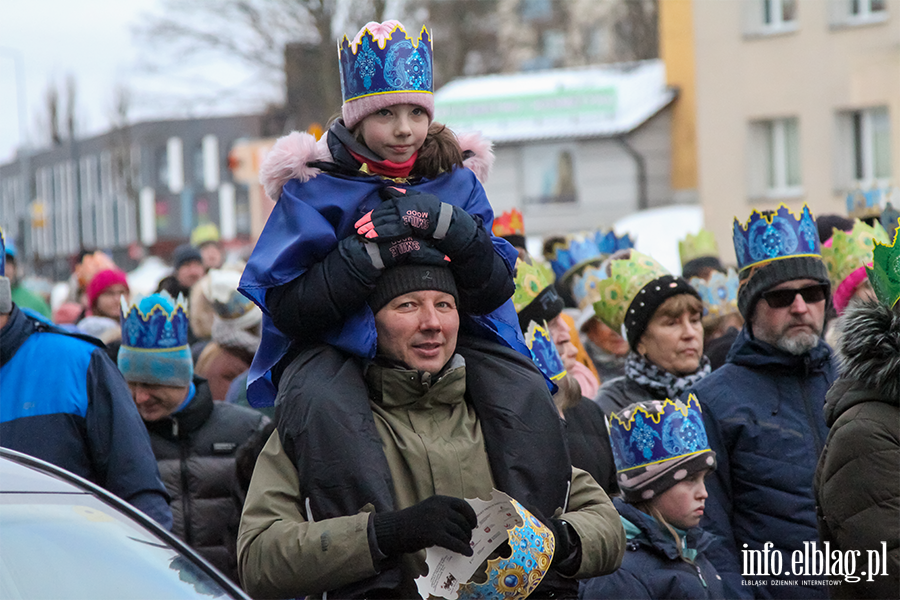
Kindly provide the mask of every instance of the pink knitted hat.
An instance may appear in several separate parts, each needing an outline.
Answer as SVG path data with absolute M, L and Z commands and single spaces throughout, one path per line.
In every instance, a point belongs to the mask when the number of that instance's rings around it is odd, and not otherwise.
M 115 284 L 123 284 L 128 291 L 129 287 L 125 273 L 117 269 L 108 269 L 99 272 L 92 278 L 86 290 L 90 306 L 93 307 L 94 303 L 99 295 L 105 290 Z

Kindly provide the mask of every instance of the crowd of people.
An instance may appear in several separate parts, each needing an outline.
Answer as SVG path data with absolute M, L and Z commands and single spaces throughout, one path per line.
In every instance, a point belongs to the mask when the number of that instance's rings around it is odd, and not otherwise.
M 856 218 L 814 216 L 808 208 L 755 211 L 733 227 L 734 260 L 719 251 L 712 233 L 702 230 L 680 242 L 681 275 L 633 247 L 639 231 L 624 235 L 601 229 L 549 237 L 540 256 L 528 254 L 521 212 L 495 216 L 481 183 L 493 161 L 489 144 L 476 136 L 457 136 L 434 119 L 431 41 L 427 28 L 414 38 L 396 21 L 370 24 L 338 45 L 344 106 L 322 139 L 295 132 L 279 140 L 261 166 L 261 183 L 276 205 L 246 263 L 226 263 L 214 226 L 204 225 L 171 256 L 172 271 L 149 296 L 131 297 L 128 278 L 102 251 L 86 255 L 73 274 L 75 297 L 54 310 L 16 284 L 14 248 L 5 241 L 0 282 L 0 443 L 70 469 L 131 502 L 196 549 L 254 597 L 418 598 L 432 548 L 471 557 L 480 547 L 484 525 L 473 501 L 504 492 L 520 517 L 467 581 L 450 582 L 461 598 L 900 598 L 900 249 L 895 212 L 878 204 Z M 857 556 L 825 574 L 805 557 Z M 37 365 L 52 352 L 54 366 Z

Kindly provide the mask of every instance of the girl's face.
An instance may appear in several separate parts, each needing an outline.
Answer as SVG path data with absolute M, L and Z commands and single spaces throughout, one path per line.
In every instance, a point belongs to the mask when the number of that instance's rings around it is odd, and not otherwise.
M 704 481 L 709 469 L 697 473 L 674 485 L 651 502 L 668 522 L 675 527 L 686 530 L 698 525 L 704 512 L 705 500 L 708 496 Z
M 410 104 L 396 104 L 380 110 L 365 117 L 358 126 L 364 142 L 368 148 L 386 160 L 397 163 L 408 161 L 424 142 L 429 128 L 429 115 L 421 106 Z

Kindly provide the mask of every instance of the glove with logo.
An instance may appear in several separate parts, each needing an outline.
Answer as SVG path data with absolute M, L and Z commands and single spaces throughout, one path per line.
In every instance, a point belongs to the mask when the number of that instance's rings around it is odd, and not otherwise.
M 351 236 L 340 241 L 338 246 L 340 254 L 344 260 L 362 272 L 371 271 L 372 267 L 380 271 L 386 268 L 409 262 L 419 264 L 431 264 L 436 265 L 445 264 L 449 259 L 441 252 L 437 250 L 429 243 L 421 239 L 410 237 L 382 243 L 368 242 L 357 236 Z

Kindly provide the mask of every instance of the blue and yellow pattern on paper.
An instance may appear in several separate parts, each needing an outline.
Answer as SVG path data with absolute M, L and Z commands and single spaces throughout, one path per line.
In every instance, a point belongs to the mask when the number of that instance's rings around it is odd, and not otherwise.
M 761 212 L 754 210 L 746 224 L 741 224 L 736 217 L 733 224 L 733 241 L 739 271 L 754 266 L 774 260 L 804 256 L 821 257 L 820 241 L 815 221 L 807 205 L 803 206 L 799 215 L 795 215 L 786 205 L 781 204 L 777 210 Z

